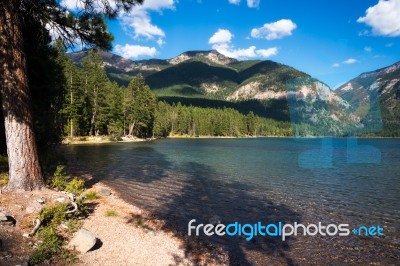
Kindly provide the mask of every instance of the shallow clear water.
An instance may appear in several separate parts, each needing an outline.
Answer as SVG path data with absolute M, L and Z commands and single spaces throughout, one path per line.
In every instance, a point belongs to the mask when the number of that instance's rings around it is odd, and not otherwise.
M 386 238 L 378 240 L 399 245 L 400 191 L 400 139 L 358 139 L 358 145 L 368 145 L 371 149 L 364 149 L 345 139 L 300 139 L 278 138 L 257 138 L 255 139 L 170 139 L 139 143 L 117 143 L 97 145 L 72 145 L 65 148 L 74 155 L 99 179 L 103 180 L 121 192 L 126 200 L 151 211 L 156 215 L 186 230 L 187 222 L 191 219 L 196 219 L 200 222 L 205 222 L 216 217 L 226 222 L 239 221 L 251 223 L 259 221 L 275 221 L 313 223 L 324 222 L 348 223 L 352 226 L 379 224 L 384 227 Z M 290 253 L 285 245 L 276 241 L 274 248 L 264 248 L 263 252 L 273 256 L 279 249 Z M 349 245 L 364 245 L 357 239 L 353 239 Z M 234 252 L 245 249 L 242 244 L 238 244 Z M 398 247 L 391 251 L 397 259 L 399 251 Z M 253 258 L 244 251 L 244 257 Z M 349 257 L 359 255 L 348 253 Z M 299 258 L 292 253 L 291 257 Z M 257 259 L 246 259 L 251 262 Z

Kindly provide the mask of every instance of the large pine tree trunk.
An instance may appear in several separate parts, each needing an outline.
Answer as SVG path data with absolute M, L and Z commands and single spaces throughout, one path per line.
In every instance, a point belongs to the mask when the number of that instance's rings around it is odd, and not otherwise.
M 18 15 L 18 6 L 21 2 L 17 0 L 2 1 L 0 8 L 0 85 L 2 100 L 3 113 L 5 121 L 5 125 L 7 148 L 9 163 L 9 180 L 8 189 L 12 190 L 17 189 L 31 190 L 41 187 L 44 183 L 39 162 L 34 132 L 31 105 L 31 99 L 28 84 L 26 60 L 24 52 L 24 43 L 21 28 L 21 21 Z

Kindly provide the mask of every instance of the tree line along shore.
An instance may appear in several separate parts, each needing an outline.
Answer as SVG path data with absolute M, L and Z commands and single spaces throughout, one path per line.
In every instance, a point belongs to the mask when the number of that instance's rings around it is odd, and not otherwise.
M 289 123 L 276 121 L 258 116 L 251 112 L 243 114 L 233 108 L 208 108 L 182 105 L 180 102 L 171 104 L 164 101 L 158 101 L 156 96 L 145 82 L 143 77 L 140 73 L 132 80 L 127 87 L 121 87 L 117 83 L 110 81 L 106 74 L 103 61 L 96 50 L 91 50 L 82 61 L 82 67 L 76 66 L 64 52 L 59 44 L 58 60 L 63 67 L 65 79 L 65 93 L 60 111 L 62 135 L 71 137 L 82 136 L 98 136 L 105 135 L 110 136 L 111 140 L 120 140 L 125 136 L 131 136 L 139 138 L 164 137 L 176 135 L 199 136 L 230 136 L 234 137 L 247 136 L 285 136 L 291 134 Z

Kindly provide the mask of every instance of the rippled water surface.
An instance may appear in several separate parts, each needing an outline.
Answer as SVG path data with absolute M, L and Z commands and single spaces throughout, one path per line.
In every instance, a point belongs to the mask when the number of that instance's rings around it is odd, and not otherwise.
M 216 219 L 226 223 L 237 221 L 245 223 L 265 222 L 348 223 L 352 226 L 369 225 L 382 225 L 386 236 L 378 238 L 351 236 L 343 238 L 337 237 L 294 237 L 284 242 L 279 239 L 257 238 L 249 243 L 241 238 L 210 238 L 211 242 L 229 250 L 233 263 L 260 265 L 277 264 L 299 264 L 304 265 L 326 263 L 335 265 L 369 263 L 396 264 L 400 258 L 399 224 L 400 212 L 400 139 L 358 139 L 358 143 L 344 139 L 314 139 L 258 138 L 254 139 L 170 139 L 151 142 L 92 145 L 72 145 L 65 148 L 99 179 L 103 180 L 120 192 L 126 200 L 149 210 L 159 217 L 184 230 L 191 219 L 206 223 Z M 362 149 L 367 146 L 373 149 Z M 310 155 L 310 149 L 315 153 Z

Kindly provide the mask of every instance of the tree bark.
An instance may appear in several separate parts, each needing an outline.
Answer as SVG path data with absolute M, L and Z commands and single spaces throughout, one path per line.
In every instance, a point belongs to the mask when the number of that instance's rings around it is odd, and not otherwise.
M 1 2 L 0 9 L 0 64 L 1 68 L 0 77 L 0 85 L 2 100 L 3 114 L 5 121 L 5 127 L 9 165 L 9 178 L 8 189 L 13 190 L 17 189 L 30 190 L 40 188 L 44 183 L 38 156 L 35 136 L 33 128 L 33 123 L 30 94 L 27 73 L 26 58 L 24 52 L 24 42 L 22 34 L 22 28 L 21 19 L 18 12 L 21 1 L 17 0 L 9 0 Z

